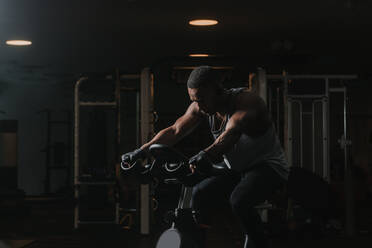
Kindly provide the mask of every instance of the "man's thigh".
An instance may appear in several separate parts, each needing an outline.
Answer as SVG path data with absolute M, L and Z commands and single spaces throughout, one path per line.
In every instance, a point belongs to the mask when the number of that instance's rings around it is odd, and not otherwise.
M 283 185 L 284 180 L 280 177 L 278 173 L 273 170 L 270 166 L 266 164 L 262 164 L 253 170 L 247 172 L 243 174 L 241 179 L 234 189 L 231 195 L 230 200 L 231 205 L 242 205 L 245 207 L 252 207 L 266 200 L 270 199 L 275 191 Z
M 240 180 L 240 175 L 236 173 L 232 173 L 228 175 L 224 175 L 209 177 L 203 180 L 194 186 L 193 189 L 192 206 L 195 207 L 200 204 L 213 204 L 216 202 L 224 201 L 228 201 L 231 193 Z

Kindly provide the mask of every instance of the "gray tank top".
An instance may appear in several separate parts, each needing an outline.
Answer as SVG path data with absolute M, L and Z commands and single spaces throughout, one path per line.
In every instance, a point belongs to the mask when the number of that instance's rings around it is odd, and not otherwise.
M 264 134 L 258 137 L 252 137 L 245 134 L 242 134 L 238 141 L 231 150 L 223 155 L 226 165 L 231 169 L 240 172 L 247 171 L 259 164 L 264 163 L 270 166 L 283 178 L 287 180 L 289 172 L 289 168 L 280 142 L 276 134 L 273 124 Z M 227 121 L 229 120 L 233 112 L 233 110 L 227 114 L 227 119 L 218 130 L 214 130 L 215 124 L 215 115 L 209 116 L 209 123 L 213 137 L 218 138 L 225 129 Z M 247 88 L 233 88 L 226 91 L 231 95 L 230 100 Z

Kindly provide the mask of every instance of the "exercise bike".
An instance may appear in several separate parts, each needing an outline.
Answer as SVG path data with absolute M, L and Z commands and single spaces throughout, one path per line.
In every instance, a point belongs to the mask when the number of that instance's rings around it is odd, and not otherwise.
M 172 226 L 161 234 L 156 244 L 155 248 L 198 248 L 203 247 L 203 240 L 201 231 L 196 221 L 196 217 L 197 213 L 190 208 L 190 202 L 191 198 L 192 186 L 207 176 L 212 175 L 220 175 L 225 173 L 229 173 L 229 171 L 226 167 L 215 165 L 211 169 L 209 175 L 201 175 L 197 173 L 191 173 L 188 162 L 188 158 L 176 150 L 168 146 L 159 144 L 154 144 L 150 146 L 149 151 L 154 160 L 151 165 L 139 166 L 136 162 L 130 165 L 124 166 L 124 170 L 138 173 L 143 178 L 149 179 L 156 174 L 161 176 L 166 184 L 182 184 L 181 194 L 179 199 L 177 208 L 174 211 L 168 218 Z

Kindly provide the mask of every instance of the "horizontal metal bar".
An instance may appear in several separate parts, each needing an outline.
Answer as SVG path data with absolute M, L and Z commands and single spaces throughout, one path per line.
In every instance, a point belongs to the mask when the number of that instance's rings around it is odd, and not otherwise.
M 284 76 L 279 74 L 267 74 L 267 78 L 270 79 L 285 79 L 283 78 L 290 79 L 356 79 L 359 77 L 356 75 L 288 75 Z
M 79 102 L 79 105 L 82 106 L 115 106 L 117 105 L 116 102 Z
M 121 80 L 122 79 L 140 79 L 140 74 L 124 74 L 119 76 Z M 107 75 L 105 78 L 105 79 L 112 80 L 114 77 L 111 75 Z
M 128 209 L 122 208 L 124 209 L 120 209 L 121 211 L 130 212 L 137 212 L 137 209 L 132 208 L 134 209 Z
M 328 97 L 325 95 L 287 95 L 287 97 L 292 98 L 297 98 L 295 99 L 300 98 L 319 98 Z
M 35 196 L 28 196 L 27 198 L 27 195 L 24 199 L 26 200 L 24 201 L 41 201 L 45 202 L 50 201 L 48 202 L 53 201 L 61 200 L 62 197 L 51 197 Z
M 83 182 L 78 181 L 78 182 L 74 184 L 76 185 L 107 185 L 116 184 L 116 182 L 114 181 L 110 181 L 94 182 Z
M 341 87 L 339 88 L 329 88 L 329 92 L 345 92 L 345 88 Z
M 123 74 L 125 75 L 120 75 L 120 79 L 140 79 L 140 74 Z
M 172 68 L 175 70 L 192 70 L 198 67 L 196 66 L 176 66 Z M 212 66 L 212 69 L 221 70 L 228 69 L 232 69 L 235 67 L 229 66 Z
M 116 221 L 78 221 L 78 224 L 116 224 Z
M 254 207 L 256 209 L 268 209 L 273 208 L 273 204 L 272 204 L 266 203 L 268 204 L 261 204 Z
M 84 77 L 84 81 L 89 80 L 95 81 L 96 82 L 103 83 L 112 82 L 113 80 L 113 79 L 112 75 L 105 75 L 107 76 L 101 75 L 102 76 L 98 75 L 92 75 L 94 76 Z

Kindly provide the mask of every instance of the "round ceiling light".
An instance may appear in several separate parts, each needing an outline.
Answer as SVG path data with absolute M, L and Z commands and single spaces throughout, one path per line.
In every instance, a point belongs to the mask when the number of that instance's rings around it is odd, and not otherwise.
M 218 21 L 213 19 L 197 19 L 189 21 L 189 24 L 193 26 L 210 26 L 217 25 L 218 23 Z
M 189 54 L 190 57 L 208 57 L 211 55 L 207 54 L 203 54 L 199 53 L 201 54 Z
M 32 44 L 32 42 L 27 40 L 10 40 L 6 41 L 6 44 L 12 46 L 28 46 Z

